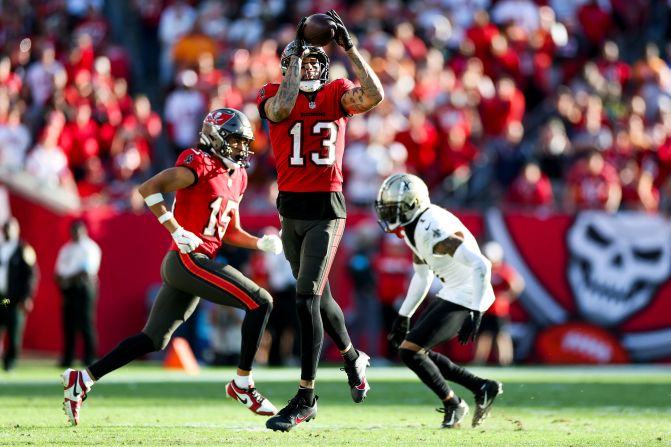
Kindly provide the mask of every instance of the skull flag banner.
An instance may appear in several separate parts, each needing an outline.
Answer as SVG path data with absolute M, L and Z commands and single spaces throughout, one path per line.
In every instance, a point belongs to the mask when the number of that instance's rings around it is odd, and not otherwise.
M 525 359 L 551 363 L 622 363 L 630 361 L 654 361 L 665 362 L 671 360 L 671 224 L 665 217 L 640 213 L 624 213 L 581 212 L 574 216 L 562 215 L 537 216 L 491 211 L 486 214 L 486 223 L 491 237 L 503 245 L 506 260 L 526 278 L 527 288 L 513 310 L 513 335 L 517 343 L 520 360 Z

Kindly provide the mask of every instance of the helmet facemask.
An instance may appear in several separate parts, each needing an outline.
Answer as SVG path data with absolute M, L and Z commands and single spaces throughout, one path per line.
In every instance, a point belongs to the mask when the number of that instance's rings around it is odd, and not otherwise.
M 430 202 L 427 188 L 423 181 L 414 175 L 406 174 L 395 174 L 385 180 L 382 185 L 379 191 L 377 200 L 375 202 L 375 209 L 379 223 L 385 232 L 393 232 L 413 222 L 417 217 L 423 211 L 429 206 Z
M 329 58 L 321 47 L 308 46 L 309 53 L 303 57 L 303 62 L 307 59 L 313 58 L 317 59 L 319 66 L 317 76 L 311 76 L 310 79 L 306 79 L 302 78 L 299 85 L 300 90 L 307 93 L 311 93 L 320 89 L 328 80 Z M 291 41 L 287 46 L 282 53 L 280 62 L 282 75 L 284 76 L 289 65 L 290 59 L 296 45 L 295 41 Z
M 232 167 L 231 164 L 246 168 L 249 166 L 249 160 L 254 151 L 250 150 L 249 146 L 253 140 L 253 134 L 251 125 L 245 115 L 234 109 L 219 109 L 212 112 L 205 118 L 200 135 L 200 145 L 222 160 L 226 166 Z M 236 137 L 239 141 L 237 147 L 233 147 L 229 142 L 232 137 Z

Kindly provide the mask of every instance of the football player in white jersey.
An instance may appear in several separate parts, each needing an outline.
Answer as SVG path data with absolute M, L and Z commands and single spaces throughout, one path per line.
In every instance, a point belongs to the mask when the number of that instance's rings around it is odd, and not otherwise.
M 399 346 L 399 357 L 444 403 L 438 412 L 444 412 L 443 428 L 452 428 L 459 425 L 469 411 L 469 405 L 449 388 L 447 380 L 460 384 L 474 393 L 476 406 L 472 422 L 473 427 L 480 425 L 487 416 L 496 397 L 502 393 L 502 384 L 497 381 L 480 378 L 454 363 L 446 356 L 431 350 L 435 346 L 456 336 L 463 345 L 476 338 L 482 313 L 495 301 L 490 281 L 491 264 L 481 253 L 475 238 L 457 217 L 441 207 L 431 204 L 427 187 L 421 179 L 411 174 L 394 174 L 386 179 L 380 188 L 375 205 L 377 217 L 384 230 L 403 238 L 412 251 L 414 272 L 406 296 L 389 336 L 390 340 Z M 410 319 L 426 295 L 435 277 L 439 278 L 442 284 L 437 300 L 427 308 L 410 331 Z

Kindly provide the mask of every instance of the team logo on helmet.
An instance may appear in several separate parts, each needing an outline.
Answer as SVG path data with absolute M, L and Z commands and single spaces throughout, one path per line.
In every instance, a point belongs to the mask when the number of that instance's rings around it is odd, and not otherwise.
M 204 121 L 204 122 L 218 125 L 222 125 L 229 121 L 229 120 L 235 115 L 224 110 L 217 110 L 208 114 Z

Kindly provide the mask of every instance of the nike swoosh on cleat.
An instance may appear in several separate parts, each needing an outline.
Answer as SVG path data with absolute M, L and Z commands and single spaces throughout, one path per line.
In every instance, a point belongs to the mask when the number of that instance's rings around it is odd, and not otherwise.
M 245 405 L 249 403 L 248 399 L 245 395 L 245 397 L 238 395 L 238 399 L 241 403 L 245 404 Z
M 453 413 L 450 420 L 445 424 L 447 425 L 454 425 L 455 419 L 455 413 Z
M 487 392 L 485 390 L 484 395 L 484 397 L 483 404 L 478 406 L 481 408 L 486 408 L 488 404 Z
M 299 424 L 305 421 L 309 416 L 310 415 L 307 415 L 303 417 L 297 416 L 295 420 L 296 420 L 296 424 Z
M 78 387 L 77 389 L 78 383 L 78 376 L 75 381 L 73 392 L 73 396 L 76 397 L 78 397 L 81 392 L 80 390 L 78 393 Z
M 355 386 L 355 388 L 361 391 L 364 391 L 366 387 L 366 382 L 365 377 L 363 377 L 361 382 L 359 385 Z

